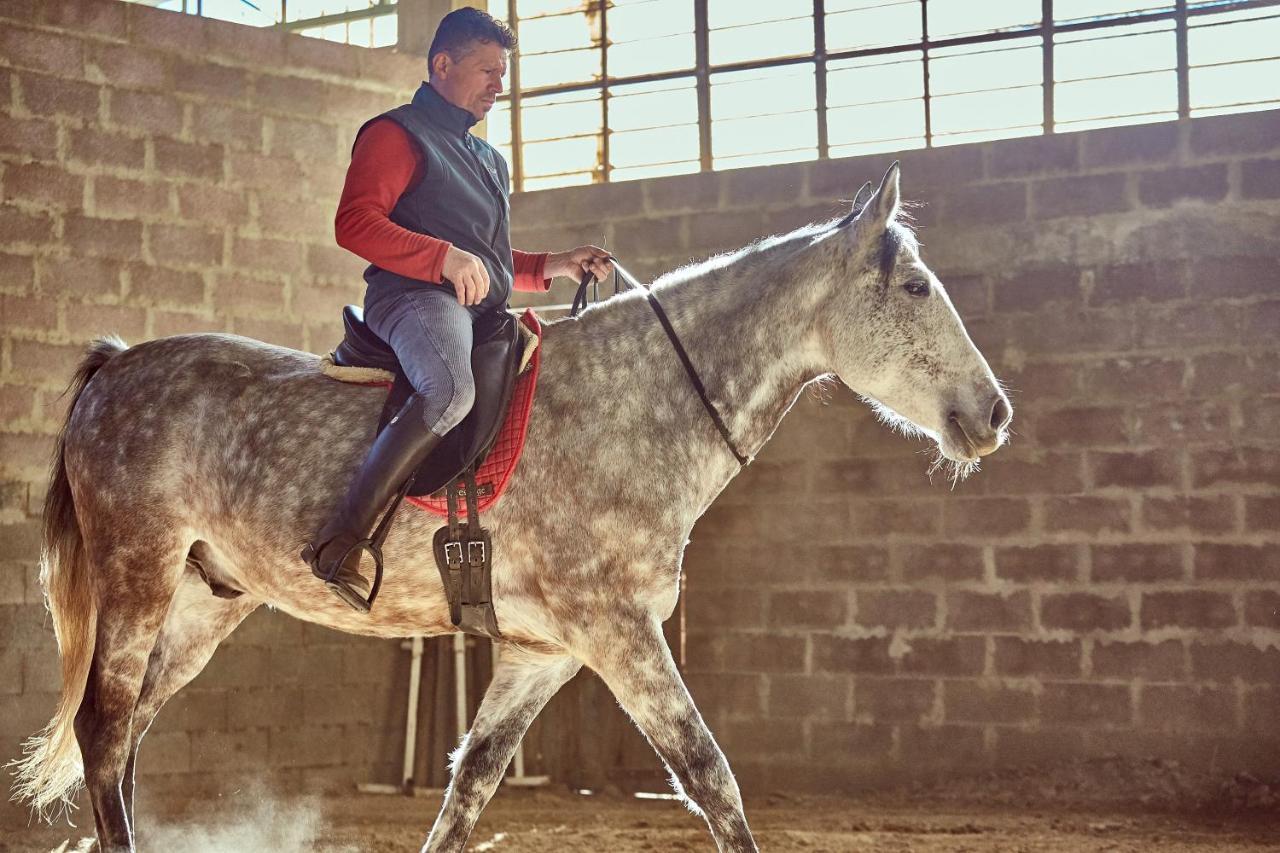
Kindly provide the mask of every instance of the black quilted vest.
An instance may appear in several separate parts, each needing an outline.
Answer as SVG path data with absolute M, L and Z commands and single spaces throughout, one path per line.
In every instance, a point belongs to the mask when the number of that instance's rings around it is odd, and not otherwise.
M 360 132 L 379 119 L 388 118 L 399 124 L 418 145 L 424 158 L 425 171 L 421 180 L 402 195 L 389 216 L 393 222 L 412 231 L 443 239 L 479 257 L 489 271 L 490 289 L 484 301 L 472 309 L 475 315 L 506 305 L 512 289 L 513 271 L 509 230 L 508 173 L 505 161 L 491 145 L 469 133 L 476 120 L 469 111 L 449 103 L 424 81 L 410 103 L 397 107 L 365 123 Z M 412 279 L 370 264 L 364 275 L 368 286 L 366 303 L 404 287 L 437 287 L 441 285 Z

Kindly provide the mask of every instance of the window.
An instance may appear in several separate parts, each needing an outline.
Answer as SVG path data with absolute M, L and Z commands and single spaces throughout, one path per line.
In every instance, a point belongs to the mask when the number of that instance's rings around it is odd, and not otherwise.
M 1249 9 L 1200 16 L 1191 20 L 1188 35 L 1189 84 L 1188 89 L 1190 115 L 1195 116 L 1280 107 L 1280 45 L 1280 15 L 1273 9 Z
M 929 75 L 931 95 L 930 108 L 932 144 L 951 144 L 1039 133 L 1044 128 L 1042 38 L 1036 37 L 937 48 L 930 51 Z M 952 26 L 964 26 L 958 19 Z
M 1178 115 L 1175 21 L 1167 19 L 1150 22 L 1068 32 L 1055 36 L 1054 67 L 1055 128 L 1059 130 L 1077 130 L 1110 125 L 1172 120 Z
M 830 157 L 849 156 L 871 151 L 919 148 L 925 145 L 925 128 L 923 51 L 916 51 L 833 60 L 827 63 L 827 131 Z
M 639 0 L 487 0 L 487 11 L 515 29 L 520 43 L 504 95 L 485 123 L 487 136 L 508 160 L 515 191 L 954 144 L 1241 111 L 1280 108 L 1280 0 Z M 372 47 L 396 43 L 395 0 L 133 0 L 256 26 L 279 26 L 301 34 Z
M 258 27 L 279 26 L 302 35 L 364 47 L 380 47 L 396 45 L 397 39 L 396 4 L 393 0 L 128 0 L 165 9 Z
M 521 45 L 512 77 L 514 89 L 489 119 L 491 138 L 512 164 L 516 190 L 908 149 L 1280 106 L 1280 0 L 770 0 L 489 0 L 489 12 L 515 28 Z
M 810 55 L 814 52 L 813 0 L 774 0 L 764 3 L 745 3 L 740 0 L 706 0 L 709 37 L 709 62 L 713 66 L 792 55 Z
M 816 158 L 818 145 L 814 78 L 815 70 L 812 62 L 712 74 L 710 80 L 710 115 L 714 130 L 711 137 L 713 168 L 733 168 Z
M 693 77 L 680 77 L 651 83 L 626 84 L 610 87 L 609 114 L 609 164 L 612 181 L 699 171 L 700 165 L 697 94 Z

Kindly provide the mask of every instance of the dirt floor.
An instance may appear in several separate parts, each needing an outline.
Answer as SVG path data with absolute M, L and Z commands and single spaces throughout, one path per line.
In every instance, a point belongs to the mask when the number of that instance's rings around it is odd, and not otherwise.
M 1280 808 L 1276 788 L 1247 777 L 1214 781 L 1183 772 L 1173 763 L 1104 760 L 1056 770 L 1051 777 L 1040 771 L 1009 771 L 935 785 L 855 797 L 794 796 L 780 792 L 748 800 L 747 813 L 761 850 L 783 853 L 854 851 L 937 853 L 1024 853 L 1054 851 L 1196 853 L 1280 850 Z M 153 808 L 139 817 L 140 850 L 211 853 L 247 851 L 365 853 L 418 850 L 439 804 L 438 798 L 361 795 L 273 799 L 261 791 L 239 791 L 217 800 Z M 714 851 L 704 823 L 671 799 L 640 799 L 618 792 L 584 795 L 562 789 L 502 789 L 480 820 L 468 850 L 501 853 L 637 853 L 641 851 Z M 68 830 L 45 827 L 8 834 L 0 843 L 0 851 L 76 850 L 78 838 L 68 839 Z

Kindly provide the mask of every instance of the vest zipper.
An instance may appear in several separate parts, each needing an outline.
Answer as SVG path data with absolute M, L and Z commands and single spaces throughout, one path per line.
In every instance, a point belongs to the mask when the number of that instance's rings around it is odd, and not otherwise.
M 496 225 L 490 240 L 490 248 L 494 249 L 504 221 L 507 215 L 507 209 L 508 205 L 502 190 L 488 165 L 483 160 L 476 146 L 474 137 L 468 132 L 464 132 L 464 143 L 479 167 L 485 181 L 494 192 L 499 203 L 499 214 Z

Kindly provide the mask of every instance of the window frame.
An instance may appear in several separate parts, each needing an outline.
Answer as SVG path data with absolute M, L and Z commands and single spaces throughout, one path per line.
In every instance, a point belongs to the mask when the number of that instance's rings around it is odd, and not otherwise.
M 288 17 L 289 13 L 289 0 L 280 0 L 279 12 L 280 20 L 269 26 L 289 32 L 298 32 L 326 26 L 356 22 L 398 15 L 397 0 L 372 0 L 368 7 L 290 21 Z M 198 17 L 207 17 L 204 13 L 204 0 L 181 0 L 180 12 Z
M 593 174 L 593 182 L 609 182 L 611 173 L 608 112 L 611 87 L 692 77 L 697 95 L 700 172 L 713 171 L 710 76 L 727 71 L 745 71 L 802 64 L 813 64 L 817 119 L 817 160 L 830 159 L 827 113 L 827 64 L 832 61 L 915 52 L 922 53 L 924 124 L 924 148 L 934 148 L 930 79 L 930 51 L 947 48 L 991 44 L 1037 36 L 1041 37 L 1043 110 L 1042 134 L 1054 134 L 1054 46 L 1055 35 L 1173 20 L 1176 50 L 1177 114 L 1181 120 L 1190 116 L 1188 41 L 1189 20 L 1197 16 L 1280 6 L 1280 0 L 1226 0 L 1193 7 L 1185 0 L 1176 0 L 1162 8 L 1061 23 L 1055 21 L 1054 0 L 1042 0 L 1039 24 L 934 40 L 929 38 L 929 0 L 918 0 L 923 38 L 916 41 L 866 48 L 831 51 L 826 50 L 825 0 L 813 0 L 814 52 L 805 54 L 718 64 L 709 62 L 708 0 L 694 0 L 695 65 L 691 68 L 611 78 L 608 65 L 608 0 L 589 0 L 582 12 L 592 11 L 599 16 L 601 63 L 600 79 L 521 90 L 518 57 L 511 64 L 509 93 L 500 98 L 510 104 L 512 181 L 516 193 L 524 190 L 520 105 L 524 97 L 551 96 L 589 90 L 600 90 L 602 105 L 600 156 Z M 519 36 L 518 0 L 507 0 L 507 24 Z

